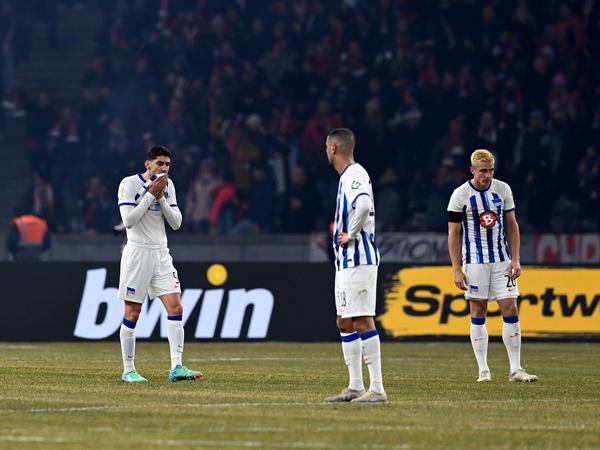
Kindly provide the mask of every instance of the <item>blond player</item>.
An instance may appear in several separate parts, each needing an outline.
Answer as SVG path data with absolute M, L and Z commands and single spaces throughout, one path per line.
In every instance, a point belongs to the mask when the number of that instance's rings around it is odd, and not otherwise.
M 147 382 L 145 378 L 138 374 L 134 366 L 135 348 L 135 326 L 140 314 L 142 305 L 148 295 L 151 298 L 159 297 L 168 313 L 168 336 L 171 358 L 171 369 L 168 375 L 169 381 L 195 380 L 202 377 L 201 373 L 186 368 L 182 363 L 182 357 L 184 342 L 183 313 L 180 283 L 169 252 L 164 224 L 165 220 L 175 231 L 181 226 L 182 215 L 178 208 L 174 184 L 168 177 L 172 154 L 168 148 L 161 146 L 154 146 L 148 150 L 144 173 L 126 177 L 120 183 L 118 195 L 118 204 L 123 223 L 126 228 L 127 242 L 123 250 L 120 270 L 119 297 L 125 303 L 125 312 L 120 331 L 120 337 L 124 367 L 122 381 L 127 382 Z
M 481 148 L 471 154 L 471 171 L 473 178 L 456 189 L 451 196 L 448 207 L 449 217 L 449 231 L 448 244 L 456 286 L 465 291 L 465 298 L 469 301 L 471 314 L 471 340 L 479 369 L 478 382 L 491 381 L 491 373 L 487 363 L 488 335 L 485 324 L 488 301 L 497 301 L 503 317 L 503 341 L 507 349 L 510 366 L 508 381 L 532 382 L 538 380 L 537 376 L 527 373 L 520 365 L 521 345 L 521 332 L 518 314 L 517 299 L 519 295 L 517 279 L 521 274 L 520 257 L 520 236 L 515 214 L 515 205 L 511 189 L 508 184 L 493 178 L 495 161 L 492 153 Z M 462 245 L 462 265 L 461 260 L 461 241 Z

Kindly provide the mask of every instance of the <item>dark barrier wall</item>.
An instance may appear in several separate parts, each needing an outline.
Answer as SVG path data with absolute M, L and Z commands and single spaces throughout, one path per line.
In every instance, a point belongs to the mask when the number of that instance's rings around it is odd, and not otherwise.
M 334 270 L 331 264 L 300 263 L 272 264 L 229 263 L 225 267 L 206 264 L 185 263 L 177 265 L 183 290 L 184 317 L 187 340 L 242 340 L 331 341 L 340 339 L 335 324 L 335 310 L 333 296 Z M 5 289 L 0 327 L 0 341 L 117 339 L 123 312 L 122 302 L 117 298 L 119 264 L 37 263 L 1 263 Z M 383 339 L 399 339 L 422 336 L 469 336 L 468 306 L 453 284 L 451 270 L 446 266 L 412 267 L 391 264 L 380 266 L 378 293 L 378 323 Z M 538 337 L 576 336 L 600 337 L 600 268 L 547 268 L 525 267 L 520 283 L 520 316 L 524 335 Z M 157 339 L 166 337 L 166 315 L 159 299 L 145 302 L 136 331 L 138 338 Z M 496 305 L 491 303 L 488 324 L 490 335 L 500 335 L 502 323 Z

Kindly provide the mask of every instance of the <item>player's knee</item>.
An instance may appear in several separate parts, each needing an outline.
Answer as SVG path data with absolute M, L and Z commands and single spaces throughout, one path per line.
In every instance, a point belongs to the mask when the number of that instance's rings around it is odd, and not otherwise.
M 169 315 L 174 316 L 178 316 L 183 314 L 183 307 L 180 302 L 179 304 L 174 305 L 170 308 Z
M 479 301 L 471 301 L 470 303 L 470 307 L 471 315 L 474 317 L 485 317 L 487 313 L 487 302 Z
M 363 317 L 356 319 L 353 321 L 354 329 L 358 332 L 362 334 L 376 329 L 375 326 L 373 319 L 370 317 Z
M 336 322 L 337 327 L 340 332 L 343 333 L 352 333 L 355 331 L 353 327 L 352 320 L 350 319 L 346 319 L 339 317 L 337 317 Z
M 125 315 L 126 319 L 132 322 L 137 322 L 139 318 L 140 314 L 140 311 L 136 310 L 128 310 Z
M 502 315 L 505 317 L 513 317 L 518 315 L 518 309 L 516 303 L 505 306 L 504 310 L 502 311 Z

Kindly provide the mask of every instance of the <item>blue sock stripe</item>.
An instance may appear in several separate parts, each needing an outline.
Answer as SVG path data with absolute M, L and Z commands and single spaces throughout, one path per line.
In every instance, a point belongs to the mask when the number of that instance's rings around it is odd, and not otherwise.
M 134 322 L 130 321 L 125 318 L 123 318 L 123 322 L 122 323 L 127 327 L 133 329 L 135 329 L 136 325 L 136 322 Z
M 518 316 L 519 315 L 514 315 L 516 316 L 508 317 L 503 317 L 503 321 L 506 323 L 516 323 L 519 321 Z
M 360 334 L 357 332 L 347 336 L 342 336 L 341 339 L 342 342 L 351 342 L 360 338 Z
M 485 318 L 481 318 L 471 317 L 471 323 L 475 325 L 484 325 L 486 320 Z
M 376 336 L 379 334 L 377 330 L 372 330 L 370 331 L 369 331 L 360 335 L 360 336 L 363 341 L 375 336 Z
M 179 315 L 175 316 L 167 316 L 168 320 L 177 321 L 182 321 L 182 315 Z

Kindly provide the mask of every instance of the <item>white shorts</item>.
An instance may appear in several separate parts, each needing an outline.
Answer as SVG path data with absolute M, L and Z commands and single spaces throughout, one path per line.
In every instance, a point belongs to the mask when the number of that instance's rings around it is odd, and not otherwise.
M 170 293 L 181 293 L 180 285 L 177 272 L 173 265 L 172 258 L 168 248 L 153 249 L 137 246 L 129 243 L 124 247 L 121 259 L 119 289 L 119 298 L 125 301 L 143 303 L 147 295 L 152 299 Z
M 335 283 L 335 298 L 337 315 L 346 318 L 366 316 L 375 316 L 376 302 L 377 272 L 378 267 L 375 265 L 361 265 L 353 268 L 343 269 L 336 272 Z
M 467 289 L 464 296 L 468 300 L 486 300 L 495 301 L 510 298 L 515 298 L 519 296 L 517 281 L 508 275 L 508 268 L 511 262 L 507 261 L 483 264 L 465 264 L 463 269 L 467 279 Z

